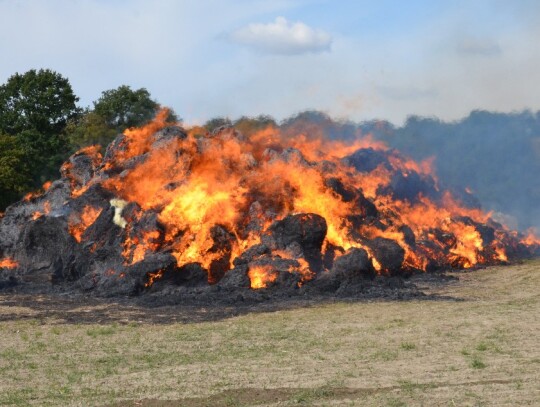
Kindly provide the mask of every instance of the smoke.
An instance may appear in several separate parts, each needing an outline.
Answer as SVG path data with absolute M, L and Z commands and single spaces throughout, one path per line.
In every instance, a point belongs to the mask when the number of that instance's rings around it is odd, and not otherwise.
M 498 113 L 483 111 L 474 111 L 459 121 L 448 122 L 435 118 L 412 116 L 400 127 L 386 121 L 374 121 L 355 122 L 348 120 L 335 120 L 325 113 L 307 110 L 281 122 L 282 131 L 290 134 L 314 129 L 333 139 L 351 140 L 360 135 L 372 134 L 376 138 L 420 161 L 434 157 L 434 168 L 441 184 L 456 191 L 471 190 L 486 210 L 493 211 L 493 217 L 510 227 L 524 231 L 532 227 L 540 230 L 540 148 L 540 112 Z

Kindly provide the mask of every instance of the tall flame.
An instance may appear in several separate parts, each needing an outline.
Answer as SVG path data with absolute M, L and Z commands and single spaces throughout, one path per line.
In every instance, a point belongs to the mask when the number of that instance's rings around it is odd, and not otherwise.
M 149 124 L 141 128 L 127 130 L 119 148 L 111 152 L 101 164 L 101 171 L 107 176 L 97 177 L 84 186 L 73 185 L 73 196 L 81 196 L 92 183 L 98 183 L 119 198 L 137 204 L 141 211 L 154 210 L 162 229 L 147 231 L 138 235 L 126 234 L 123 253 L 127 264 L 139 262 L 162 245 L 166 246 L 175 258 L 179 267 L 194 262 L 209 270 L 214 262 L 226 258 L 229 264 L 246 249 L 259 242 L 263 231 L 273 222 L 293 213 L 314 213 L 323 217 L 328 225 L 324 247 L 331 245 L 346 250 L 353 247 L 364 248 L 370 255 L 374 267 L 380 272 L 384 270 L 366 241 L 378 237 L 392 239 L 406 251 L 403 267 L 424 270 L 432 263 L 468 268 L 482 262 L 506 261 L 505 242 L 509 233 L 503 231 L 486 241 L 475 225 L 490 222 L 489 213 L 465 207 L 450 192 L 441 192 L 438 201 L 421 194 L 413 200 L 395 198 L 389 189 L 394 173 L 399 172 L 404 177 L 430 177 L 437 192 L 437 179 L 433 176 L 432 159 L 417 163 L 402 156 L 381 142 L 366 137 L 349 142 L 330 140 L 318 132 L 304 132 L 291 136 L 272 126 L 243 136 L 231 128 L 200 137 L 201 128 L 189 130 L 181 137 L 158 139 L 155 133 L 167 126 L 165 109 Z M 361 148 L 384 153 L 388 160 L 369 171 L 355 171 L 343 158 Z M 86 228 L 94 222 L 101 211 L 87 206 L 78 220 L 69 226 L 72 234 L 79 243 Z M 262 288 L 277 278 L 274 271 L 262 266 L 252 266 L 248 272 L 252 288 Z M 336 180 L 368 203 L 360 204 L 353 199 L 347 199 L 328 186 L 329 177 Z M 377 212 L 383 214 L 377 222 L 356 224 L 355 216 L 365 220 L 369 217 L 362 205 L 374 206 Z M 296 270 L 307 282 L 313 275 L 306 262 Z M 540 241 L 532 234 L 521 242 L 527 245 L 539 245 Z M 215 242 L 216 225 L 223 228 L 220 245 Z M 412 237 L 405 236 L 404 227 L 408 228 Z M 143 157 L 133 166 L 133 157 Z M 152 277 L 152 281 L 162 276 L 161 272 Z

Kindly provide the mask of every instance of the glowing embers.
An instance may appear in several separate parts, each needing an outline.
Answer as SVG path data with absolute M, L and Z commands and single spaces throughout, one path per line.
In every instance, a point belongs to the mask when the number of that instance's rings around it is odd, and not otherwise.
M 0 259 L 0 269 L 4 268 L 7 269 L 14 269 L 18 267 L 20 265 L 16 261 L 10 258 L 2 258 L 4 259 Z
M 23 198 L 24 201 L 29 201 L 35 198 L 40 196 L 45 192 L 51 187 L 52 183 L 51 181 L 46 181 L 42 186 L 41 190 L 40 190 L 33 192 L 27 193 Z
M 155 272 L 151 272 L 147 274 L 147 281 L 144 285 L 146 289 L 147 288 L 153 285 L 155 281 L 161 279 L 163 276 L 164 272 L 163 270 L 159 270 Z M 124 276 L 121 274 L 120 276 L 123 278 Z

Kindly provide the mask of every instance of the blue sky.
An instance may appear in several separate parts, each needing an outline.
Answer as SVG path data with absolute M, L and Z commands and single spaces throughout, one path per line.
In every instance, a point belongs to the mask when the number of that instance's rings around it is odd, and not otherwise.
M 11 74 L 34 68 L 52 68 L 69 78 L 83 106 L 89 105 L 104 91 L 126 83 L 134 88 L 146 87 L 160 103 L 173 107 L 188 123 L 200 123 L 213 116 L 270 114 L 280 119 L 305 109 L 321 109 L 337 117 L 359 120 L 378 118 L 400 123 L 410 114 L 439 117 L 449 120 L 457 119 L 478 108 L 502 111 L 540 108 L 540 92 L 535 88 L 540 81 L 540 2 L 525 0 L 384 1 L 220 0 L 178 1 L 115 0 L 0 0 L 0 81 L 4 83 Z

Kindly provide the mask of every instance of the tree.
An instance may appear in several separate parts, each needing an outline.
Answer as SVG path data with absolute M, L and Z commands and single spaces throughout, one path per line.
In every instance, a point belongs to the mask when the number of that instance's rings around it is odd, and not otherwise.
M 94 104 L 94 113 L 102 117 L 109 127 L 116 129 L 116 131 L 121 132 L 128 128 L 140 126 L 146 123 L 152 119 L 160 108 L 160 105 L 150 97 L 150 94 L 144 87 L 134 91 L 128 85 L 123 85 L 115 89 L 104 91 L 101 96 Z M 175 114 L 171 109 L 168 121 L 171 122 L 179 121 Z
M 72 151 L 91 145 L 99 145 L 103 147 L 107 146 L 118 134 L 117 130 L 113 127 L 110 126 L 104 118 L 93 111 L 86 110 L 84 114 L 77 120 L 69 122 L 65 131 L 71 147 Z
M 0 210 L 2 210 L 21 196 L 26 191 L 30 188 L 32 182 L 29 169 L 26 163 L 26 154 L 17 137 L 3 134 L 0 134 Z
M 208 132 L 211 132 L 222 126 L 232 126 L 232 121 L 227 117 L 217 117 L 211 119 L 206 122 L 203 126 Z
M 80 112 L 76 105 L 79 99 L 74 93 L 68 80 L 54 71 L 40 69 L 39 71 L 31 70 L 23 74 L 17 73 L 10 77 L 6 83 L 0 87 L 0 132 L 10 135 L 16 135 L 26 130 L 33 130 L 48 136 L 61 134 L 66 125 L 68 120 L 74 117 Z
M 277 127 L 277 123 L 271 116 L 265 115 L 260 115 L 256 117 L 249 117 L 243 116 L 235 121 L 233 125 L 239 131 L 244 135 L 248 136 L 256 132 L 264 129 L 270 127 Z
M 74 93 L 68 80 L 58 73 L 47 69 L 31 70 L 23 74 L 17 73 L 10 77 L 7 82 L 0 87 L 0 133 L 15 137 L 17 142 L 17 148 L 13 147 L 12 142 L 4 138 L 3 141 L 14 155 L 12 160 L 8 160 L 4 154 L 4 167 L 10 161 L 13 169 L 18 168 L 21 151 L 24 155 L 25 171 L 29 172 L 32 181 L 29 186 L 26 182 L 17 186 L 11 185 L 12 191 L 22 192 L 23 188 L 33 187 L 37 189 L 44 181 L 58 176 L 58 169 L 68 152 L 68 145 L 67 140 L 63 132 L 68 121 L 74 119 L 80 114 L 80 110 L 76 105 L 78 98 Z M 17 182 L 21 182 L 21 177 L 16 177 Z

